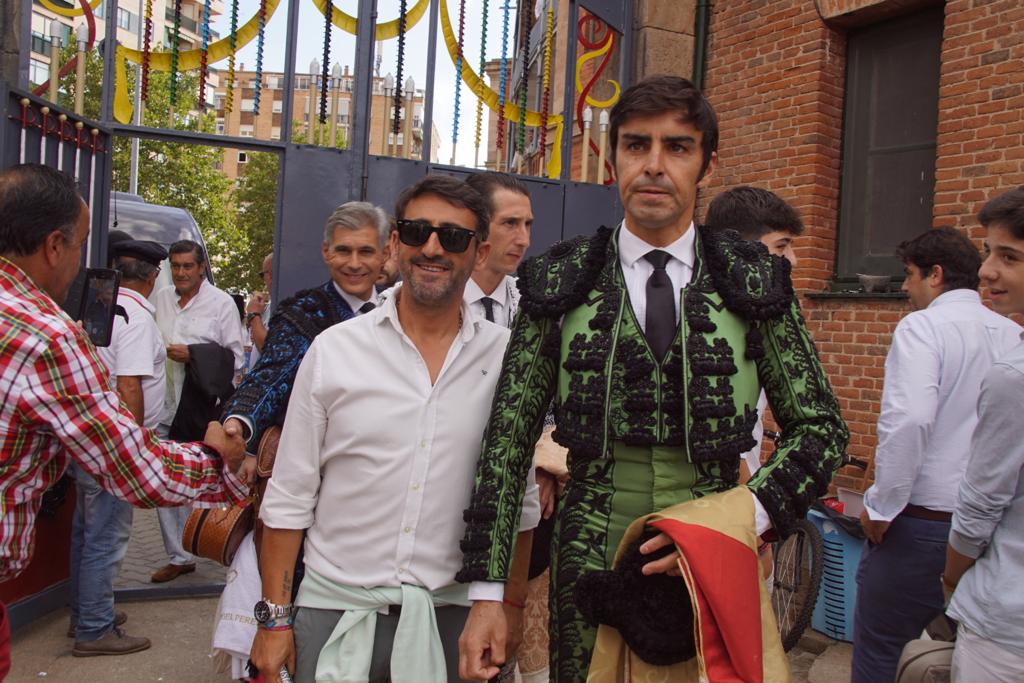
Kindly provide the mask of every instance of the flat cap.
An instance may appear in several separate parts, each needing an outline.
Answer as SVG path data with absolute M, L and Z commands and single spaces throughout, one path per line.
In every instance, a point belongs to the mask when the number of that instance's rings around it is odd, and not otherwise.
M 126 256 L 133 257 L 151 264 L 157 267 L 168 255 L 167 250 L 155 241 L 129 239 L 120 241 L 110 245 L 111 258 Z

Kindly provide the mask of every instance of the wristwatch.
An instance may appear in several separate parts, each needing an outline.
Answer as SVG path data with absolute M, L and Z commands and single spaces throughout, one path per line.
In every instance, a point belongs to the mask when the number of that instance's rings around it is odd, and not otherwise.
M 256 312 L 251 312 L 246 315 L 245 322 L 247 326 L 251 325 L 253 319 L 259 317 L 262 321 L 262 313 Z
M 282 622 L 291 623 L 293 618 L 293 604 L 278 605 L 264 598 L 255 604 L 254 609 L 254 616 L 258 624 L 262 626 L 267 626 Z

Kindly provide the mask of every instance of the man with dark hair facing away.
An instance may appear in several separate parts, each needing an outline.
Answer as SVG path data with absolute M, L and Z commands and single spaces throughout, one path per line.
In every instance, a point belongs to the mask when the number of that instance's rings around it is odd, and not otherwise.
M 710 231 L 692 224 L 697 188 L 714 174 L 719 127 L 712 105 L 687 79 L 661 75 L 641 81 L 625 91 L 611 113 L 611 151 L 626 220 L 619 226 L 555 245 L 545 255 L 525 261 L 519 272 L 520 304 L 484 442 L 463 547 L 462 581 L 503 581 L 507 578 L 519 502 L 545 411 L 555 399 L 555 441 L 569 449 L 570 480 L 560 504 L 552 549 L 551 676 L 558 683 L 575 683 L 588 678 L 599 628 L 582 614 L 576 587 L 589 575 L 609 569 L 630 524 L 660 510 L 712 494 L 729 497 L 725 514 L 742 518 L 749 572 L 744 588 L 759 593 L 755 537 L 772 529 L 784 537 L 826 487 L 846 445 L 847 430 L 802 320 L 790 281 L 788 262 L 729 232 Z M 462 641 L 462 675 L 475 681 L 493 676 L 505 658 L 500 602 L 475 601 Z M 737 487 L 742 454 L 752 447 L 758 394 L 763 386 L 785 433 L 776 455 L 745 487 Z M 664 532 L 640 545 L 640 554 L 673 551 L 644 565 L 643 574 L 678 573 L 680 557 Z M 751 666 L 776 671 L 786 664 L 776 635 L 752 653 Z M 641 614 L 635 620 L 657 625 L 658 614 Z
M 982 379 L 994 360 L 1019 344 L 1019 327 L 984 306 L 978 293 L 980 254 L 963 232 L 949 227 L 930 230 L 900 245 L 897 253 L 906 266 L 903 287 L 914 310 L 897 324 L 886 360 L 881 410 L 878 418 L 874 484 L 865 493 L 861 523 L 868 537 L 857 572 L 852 682 L 865 683 L 894 680 L 901 651 L 943 610 L 943 593 L 934 577 L 942 572 L 957 490 L 966 467 L 972 433 L 977 422 L 976 408 Z
M 962 479 L 950 531 L 943 581 L 945 591 L 953 593 L 947 614 L 959 623 L 951 671 L 953 683 L 1012 683 L 1020 680 L 1024 667 L 1024 593 L 1020 588 L 1024 577 L 1024 443 L 1019 426 L 1024 410 L 1024 333 L 1014 348 L 995 362 L 982 379 L 978 408 L 978 423 L 974 431 L 966 469 Z M 1024 315 L 1024 187 L 1018 187 L 987 202 L 977 217 L 986 230 L 985 259 L 978 273 L 987 286 L 994 310 L 1004 315 Z
M 4 331 L 0 344 L 0 450 L 4 455 L 4 467 L 0 469 L 0 511 L 0 582 L 19 576 L 31 559 L 35 537 L 35 520 L 44 490 L 74 461 L 105 490 L 140 507 L 179 505 L 193 501 L 212 504 L 237 503 L 246 497 L 247 490 L 233 474 L 243 458 L 244 442 L 228 438 L 219 424 L 211 423 L 201 443 L 178 444 L 159 440 L 152 431 L 140 426 L 113 388 L 107 371 L 88 337 L 60 308 L 79 270 L 83 247 L 89 238 L 89 211 L 70 176 L 41 165 L 23 164 L 0 171 L 0 326 Z M 0 680 L 9 670 L 6 611 L 0 603 Z

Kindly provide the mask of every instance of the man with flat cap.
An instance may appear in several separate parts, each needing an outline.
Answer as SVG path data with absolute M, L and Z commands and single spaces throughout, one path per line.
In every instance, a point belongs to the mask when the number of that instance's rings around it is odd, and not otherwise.
M 127 654 L 150 648 L 148 638 L 129 636 L 119 628 L 128 617 L 122 612 L 114 610 L 113 583 L 127 548 L 132 524 L 132 506 L 101 489 L 94 479 L 73 463 L 71 470 L 76 480 L 77 503 L 74 517 L 71 552 L 71 621 L 67 635 L 76 639 L 72 655 L 84 656 Z M 117 302 L 119 310 L 115 317 L 109 346 L 96 349 L 108 369 L 120 398 L 140 425 L 150 429 L 156 429 L 164 412 L 166 350 L 154 317 L 154 307 L 148 300 L 160 270 L 159 264 L 167 257 L 167 251 L 156 242 L 133 240 L 123 235 L 111 236 L 108 248 L 110 265 L 122 274 Z

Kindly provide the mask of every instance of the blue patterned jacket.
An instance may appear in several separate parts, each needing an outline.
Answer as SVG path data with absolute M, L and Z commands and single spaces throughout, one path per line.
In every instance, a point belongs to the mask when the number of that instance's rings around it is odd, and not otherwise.
M 330 280 L 316 288 L 301 290 L 275 307 L 262 352 L 256 364 L 244 378 L 225 408 L 222 419 L 232 416 L 240 416 L 249 420 L 254 428 L 248 443 L 252 453 L 265 429 L 275 424 L 283 424 L 288 400 L 301 362 L 315 337 L 332 325 L 354 317 L 354 313 Z

